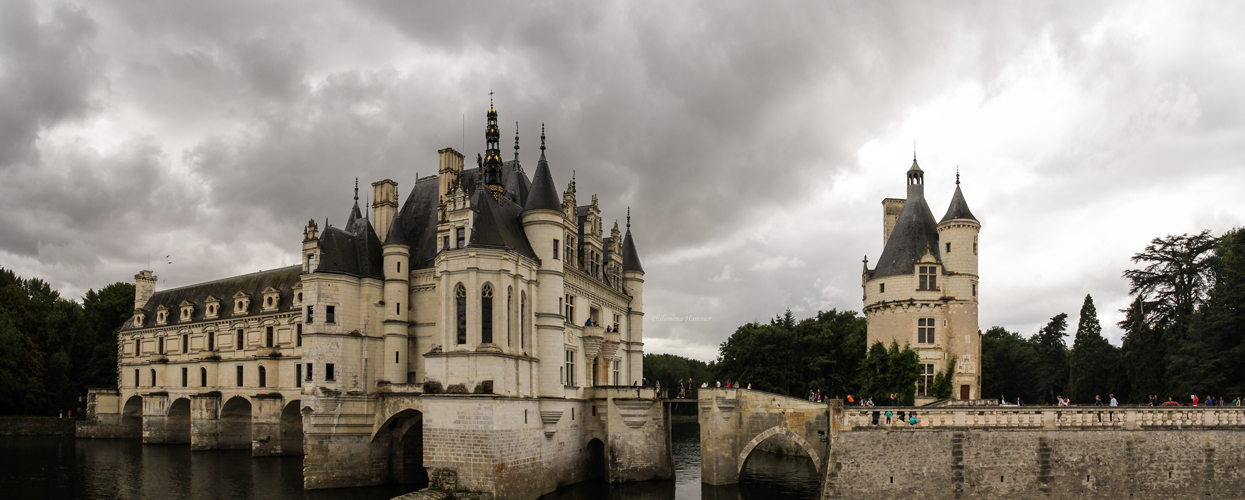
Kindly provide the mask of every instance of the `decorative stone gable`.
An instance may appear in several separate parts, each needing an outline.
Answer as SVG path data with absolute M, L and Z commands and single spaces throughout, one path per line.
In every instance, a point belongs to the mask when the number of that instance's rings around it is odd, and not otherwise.
M 272 287 L 267 287 L 262 293 L 262 310 L 266 312 L 277 311 L 280 301 L 280 291 Z
M 167 323 L 168 309 L 165 305 L 161 305 L 157 307 L 156 314 L 156 325 L 164 325 Z
M 191 319 L 194 309 L 194 304 L 184 299 L 179 305 L 180 311 L 180 321 L 188 321 Z
M 234 308 L 233 315 L 245 315 L 249 309 L 250 303 L 250 294 L 240 291 L 233 296 Z
M 205 319 L 215 319 L 219 317 L 220 309 L 220 299 L 213 296 L 208 296 L 205 300 Z

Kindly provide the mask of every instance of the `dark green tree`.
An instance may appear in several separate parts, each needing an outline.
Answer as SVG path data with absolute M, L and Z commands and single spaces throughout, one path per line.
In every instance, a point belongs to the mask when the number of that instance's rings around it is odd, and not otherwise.
M 988 329 L 982 337 L 982 393 L 986 398 L 1004 397 L 1011 401 L 1018 397 L 1024 401 L 1034 403 L 1042 401 L 1043 390 L 1037 385 L 1034 375 L 1039 364 L 1036 350 L 1033 343 L 1014 332 L 1010 332 L 998 325 Z
M 1127 394 L 1122 384 L 1126 383 L 1117 349 L 1102 336 L 1102 329 L 1092 297 L 1088 294 L 1083 301 L 1073 346 L 1069 354 L 1069 382 L 1070 398 L 1077 404 L 1092 404 L 1098 395 L 1106 403 L 1109 395 L 1118 392 L 1119 398 Z
M 1055 402 L 1055 398 L 1062 395 L 1066 389 L 1068 381 L 1069 369 L 1067 357 L 1067 349 L 1065 340 L 1067 324 L 1067 313 L 1061 313 L 1050 319 L 1052 320 L 1030 339 L 1034 346 L 1037 362 L 1034 373 L 1042 400 L 1049 403 Z

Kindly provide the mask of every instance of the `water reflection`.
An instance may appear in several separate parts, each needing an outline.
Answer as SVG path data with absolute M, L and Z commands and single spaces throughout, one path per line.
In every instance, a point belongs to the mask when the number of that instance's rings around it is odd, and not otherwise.
M 252 458 L 248 450 L 191 451 L 188 445 L 143 445 L 137 440 L 78 440 L 68 437 L 0 437 L 0 492 L 4 498 L 91 499 L 140 499 L 163 498 L 216 499 L 248 499 L 253 498 L 331 500 L 386 500 L 414 489 L 401 486 L 306 491 L 302 490 L 302 458 L 297 456 Z
M 68 437 L 0 437 L 0 498 L 95 499 L 137 499 L 156 498 L 235 499 L 386 500 L 413 490 L 413 486 L 395 486 L 306 491 L 302 489 L 302 457 L 274 457 L 252 458 L 247 450 L 190 451 L 189 445 L 143 445 L 137 440 L 78 440 Z M 675 424 L 672 436 L 672 449 L 676 473 L 675 480 L 613 485 L 598 481 L 580 483 L 543 497 L 542 500 L 626 499 L 631 500 L 778 500 L 815 498 L 818 486 L 816 473 L 809 459 L 755 451 L 746 464 L 740 484 L 716 487 L 701 484 L 699 430 L 697 424 Z
M 583 482 L 544 496 L 539 500 L 591 500 L 600 499 L 623 500 L 800 500 L 816 498 L 818 487 L 817 472 L 808 458 L 754 451 L 746 463 L 738 485 L 710 486 L 701 483 L 699 429 L 697 424 L 678 424 L 673 427 L 672 442 L 676 476 L 674 481 L 655 481 L 617 485 L 610 485 L 601 481 Z

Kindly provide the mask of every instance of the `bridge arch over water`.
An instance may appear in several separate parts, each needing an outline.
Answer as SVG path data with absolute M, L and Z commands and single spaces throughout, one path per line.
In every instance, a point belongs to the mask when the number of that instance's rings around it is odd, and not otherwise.
M 766 392 L 744 389 L 700 388 L 698 395 L 702 464 L 702 482 L 714 485 L 738 483 L 740 473 L 749 456 L 762 443 L 770 439 L 787 439 L 794 443 L 806 453 L 820 471 L 828 449 L 829 423 L 829 405 Z

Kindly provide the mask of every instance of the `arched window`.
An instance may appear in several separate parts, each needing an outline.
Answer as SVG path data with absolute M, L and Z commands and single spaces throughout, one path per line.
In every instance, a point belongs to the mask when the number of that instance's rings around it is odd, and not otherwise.
M 266 370 L 264 366 L 260 366 L 258 369 L 258 383 L 259 387 L 266 387 Z
M 485 284 L 481 292 L 481 321 L 482 343 L 493 343 L 493 317 L 493 291 L 490 284 Z
M 156 372 L 153 368 L 151 371 L 150 369 L 151 381 L 151 386 L 154 387 L 156 386 Z
M 466 291 L 464 286 L 460 283 L 456 288 L 455 293 L 456 320 L 457 338 L 456 340 L 457 344 L 466 344 Z
M 515 320 L 513 316 L 513 287 L 507 287 L 506 304 L 506 333 L 507 345 L 508 347 L 514 344 L 514 338 L 513 340 L 514 331 L 513 324 Z
M 521 349 L 525 347 L 526 314 L 526 297 L 525 292 L 521 291 L 520 296 L 520 308 L 519 331 L 519 341 Z
M 201 387 L 207 387 L 207 381 L 208 383 L 207 377 L 207 373 L 206 368 L 201 368 L 201 373 L 200 371 L 201 379 Z

